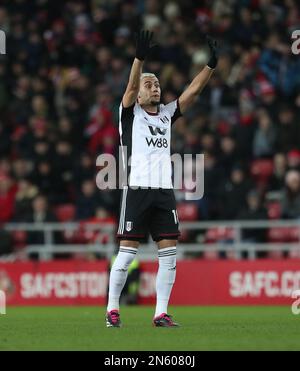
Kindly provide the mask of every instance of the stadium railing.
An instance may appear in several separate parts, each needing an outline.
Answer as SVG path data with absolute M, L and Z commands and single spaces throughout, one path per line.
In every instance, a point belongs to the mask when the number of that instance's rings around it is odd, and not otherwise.
M 255 259 L 258 252 L 284 252 L 293 253 L 300 258 L 300 220 L 263 220 L 259 221 L 238 221 L 194 222 L 180 222 L 180 228 L 186 236 L 178 245 L 178 258 L 206 256 L 205 254 L 216 254 L 223 253 L 228 257 L 240 259 L 246 256 L 249 259 Z M 20 250 L 23 256 L 27 257 L 31 254 L 37 254 L 40 260 L 51 260 L 54 254 L 64 253 L 77 254 L 98 254 L 102 257 L 109 259 L 115 252 L 118 246 L 115 238 L 116 226 L 110 223 L 85 223 L 86 232 L 93 233 L 100 231 L 106 233 L 108 237 L 104 243 L 96 233 L 94 239 L 85 243 L 70 243 L 56 244 L 55 239 L 55 232 L 62 232 L 73 233 L 81 227 L 80 223 L 75 222 L 69 223 L 10 223 L 3 225 L 2 229 L 12 233 L 17 231 L 34 232 L 42 232 L 44 243 L 31 245 L 27 244 Z M 250 229 L 264 230 L 270 241 L 264 243 L 244 240 L 243 232 Z M 140 246 L 139 255 L 140 259 L 156 260 L 156 252 L 151 248 L 154 242 L 149 238 L 149 242 Z

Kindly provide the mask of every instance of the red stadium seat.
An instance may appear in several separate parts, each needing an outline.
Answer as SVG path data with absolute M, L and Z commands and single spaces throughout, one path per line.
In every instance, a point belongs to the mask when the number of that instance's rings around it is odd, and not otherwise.
M 273 161 L 268 159 L 257 159 L 252 162 L 250 171 L 252 176 L 257 184 L 258 187 L 262 187 L 265 186 L 273 172 Z
M 270 228 L 268 231 L 268 238 L 269 242 L 274 242 L 272 243 L 281 242 L 299 242 L 300 238 L 300 232 L 298 227 L 273 227 L 275 228 Z
M 283 242 L 287 242 L 287 229 L 283 227 L 273 227 L 268 229 L 268 241 L 272 243 Z
M 268 230 L 268 241 L 271 243 L 279 243 L 290 242 L 289 239 L 289 233 L 290 233 L 288 228 L 280 227 L 273 227 Z M 267 256 L 271 259 L 276 259 L 274 260 L 282 259 L 284 254 L 283 251 L 273 250 L 275 251 L 268 251 Z
M 213 243 L 217 241 L 218 239 L 218 232 L 217 228 L 211 228 L 207 230 L 205 236 L 205 242 L 208 243 Z
M 300 235 L 299 227 L 291 227 L 287 228 L 287 238 L 288 242 L 299 242 L 300 238 L 299 239 Z
M 101 223 L 106 224 L 111 224 L 112 226 L 116 225 L 116 221 L 114 217 L 100 218 L 94 217 L 87 220 L 81 221 L 79 227 L 76 231 L 69 232 L 65 231 L 64 236 L 65 241 L 69 243 L 80 244 L 96 243 L 97 242 L 103 244 L 107 244 L 110 239 L 110 232 L 101 231 Z M 96 230 L 92 230 L 87 228 L 87 224 L 96 224 L 99 228 Z
M 189 231 L 185 229 L 183 231 L 182 229 L 180 230 L 181 234 L 179 237 L 179 241 L 182 242 L 189 242 L 190 240 L 190 235 Z
M 295 243 L 297 243 L 297 245 L 300 241 L 300 232 L 299 227 L 288 227 L 290 228 L 286 228 L 286 242 Z M 300 247 L 299 245 L 299 249 L 289 251 L 288 253 L 288 257 L 291 258 L 299 259 L 300 257 Z
M 218 251 L 214 250 L 207 250 L 203 252 L 203 258 L 207 260 L 217 260 L 219 257 Z
M 179 221 L 184 221 L 188 222 L 197 221 L 198 219 L 198 208 L 196 204 L 191 202 L 181 202 L 177 204 L 177 210 Z M 186 242 L 190 241 L 190 232 L 181 228 L 181 235 L 178 239 L 182 242 Z
M 198 220 L 198 208 L 196 204 L 191 202 L 182 202 L 177 204 L 177 209 L 179 221 L 194 221 Z
M 300 257 L 300 246 L 299 249 L 289 251 L 288 256 L 289 258 L 294 259 L 299 259 Z
M 212 228 L 208 229 L 206 233 L 205 238 L 206 243 L 213 243 L 225 241 L 230 241 L 234 240 L 235 236 L 235 232 L 234 228 L 220 227 L 215 227 L 217 228 Z
M 269 259 L 278 260 L 279 260 L 283 259 L 284 255 L 283 251 L 280 251 L 277 250 L 273 251 L 269 251 L 267 255 Z
M 66 222 L 74 220 L 75 214 L 75 206 L 72 204 L 66 204 L 58 206 L 57 206 L 54 211 L 55 214 L 59 222 Z
M 18 249 L 21 248 L 25 247 L 27 242 L 27 233 L 26 231 L 16 230 L 17 231 L 13 231 L 12 234 L 11 233 L 14 248 Z

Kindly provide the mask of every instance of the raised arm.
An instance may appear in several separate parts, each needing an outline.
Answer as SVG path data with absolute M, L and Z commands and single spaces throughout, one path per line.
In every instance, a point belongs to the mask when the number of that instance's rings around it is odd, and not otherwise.
M 181 113 L 183 113 L 194 104 L 198 96 L 203 89 L 206 85 L 210 78 L 217 64 L 218 59 L 217 54 L 217 48 L 216 41 L 212 40 L 211 38 L 207 37 L 207 41 L 211 52 L 211 56 L 209 61 L 205 67 L 198 73 L 191 83 L 187 88 L 181 95 L 179 98 L 179 105 Z
M 139 89 L 140 85 L 140 77 L 142 73 L 142 69 L 144 61 L 146 57 L 149 53 L 151 49 L 150 45 L 153 37 L 153 33 L 148 31 L 141 31 L 136 38 L 136 56 L 132 65 L 128 83 L 127 87 L 122 99 L 123 108 L 127 108 L 131 106 L 135 103 L 138 96 Z

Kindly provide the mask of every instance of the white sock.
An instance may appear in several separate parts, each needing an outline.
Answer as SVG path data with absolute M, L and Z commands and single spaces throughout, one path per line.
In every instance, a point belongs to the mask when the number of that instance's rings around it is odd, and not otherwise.
M 110 275 L 109 286 L 109 290 L 107 311 L 110 311 L 114 309 L 119 310 L 119 301 L 122 290 L 126 282 L 127 277 L 128 273 L 128 268 L 131 263 L 136 257 L 137 249 L 132 247 L 120 246 L 119 252 L 112 266 Z
M 159 263 L 159 267 L 156 280 L 156 286 L 157 300 L 155 314 L 155 318 L 163 313 L 167 313 L 168 304 L 172 288 L 175 281 L 176 273 L 176 246 L 172 247 L 164 248 L 158 250 Z

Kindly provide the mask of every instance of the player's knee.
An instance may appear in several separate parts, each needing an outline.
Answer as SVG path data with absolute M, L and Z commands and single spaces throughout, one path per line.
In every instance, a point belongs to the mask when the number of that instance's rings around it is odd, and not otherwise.
M 169 240 L 163 239 L 157 242 L 158 249 L 166 248 L 171 247 L 173 247 L 177 245 L 177 240 Z
M 135 258 L 136 257 L 137 247 L 133 246 L 133 243 L 129 246 L 123 245 L 121 242 L 120 247 L 120 248 L 112 267 L 113 270 L 126 271 L 129 267 L 132 262 Z M 129 241 L 127 242 L 131 242 L 133 241 Z
M 120 243 L 120 248 L 121 246 L 128 247 L 138 248 L 140 243 L 138 242 L 140 241 L 126 240 L 121 240 Z

